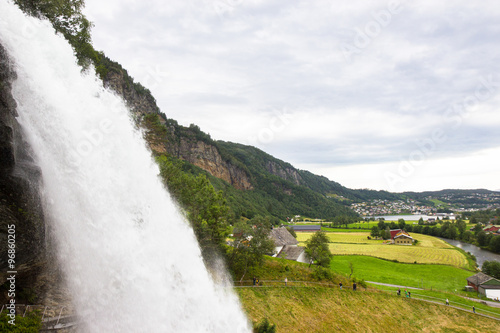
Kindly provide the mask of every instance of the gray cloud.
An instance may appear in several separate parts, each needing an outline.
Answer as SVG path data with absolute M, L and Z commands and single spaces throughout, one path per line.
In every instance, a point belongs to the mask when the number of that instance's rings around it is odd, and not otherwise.
M 246 143 L 266 127 L 273 116 L 269 110 L 290 110 L 296 117 L 270 142 L 255 142 L 259 147 L 294 164 L 328 165 L 397 162 L 410 154 L 419 140 L 427 140 L 437 128 L 446 133 L 448 139 L 436 146 L 436 155 L 450 157 L 472 156 L 475 152 L 500 146 L 496 126 L 500 125 L 500 116 L 492 111 L 499 108 L 500 56 L 497 50 L 500 39 L 500 8 L 494 0 L 480 2 L 456 1 L 451 4 L 425 0 L 417 2 L 401 1 L 400 11 L 387 16 L 390 1 L 353 1 L 347 2 L 317 1 L 205 0 L 177 1 L 107 1 L 87 0 L 87 15 L 95 23 L 94 38 L 96 46 L 124 65 L 135 79 L 146 77 L 150 67 L 158 66 L 167 74 L 152 90 L 163 112 L 183 124 L 197 123 L 214 138 Z M 367 37 L 367 44 L 356 48 L 349 62 L 342 50 L 343 45 L 353 45 Z M 481 86 L 482 97 L 471 106 L 463 103 L 474 97 Z M 461 113 L 448 111 L 458 105 Z M 222 117 L 217 123 L 212 120 L 215 115 Z M 485 80 L 493 83 L 484 88 Z

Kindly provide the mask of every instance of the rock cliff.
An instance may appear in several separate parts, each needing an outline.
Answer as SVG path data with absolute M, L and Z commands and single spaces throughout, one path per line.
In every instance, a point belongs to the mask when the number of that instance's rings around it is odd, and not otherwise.
M 266 170 L 270 173 L 281 178 L 291 182 L 297 185 L 306 185 L 304 181 L 296 169 L 292 167 L 283 166 L 273 161 L 266 161 Z
M 178 151 L 178 157 L 191 163 L 199 167 L 208 172 L 215 177 L 219 178 L 234 186 L 236 188 L 242 190 L 251 190 L 253 187 L 247 174 L 242 170 L 223 160 L 219 152 L 215 146 L 206 143 L 202 141 L 193 141 L 185 138 L 181 138 Z
M 43 294 L 46 284 L 42 278 L 47 255 L 46 246 L 46 228 L 39 194 L 40 171 L 35 165 L 31 156 L 30 148 L 23 138 L 23 134 L 17 120 L 16 103 L 11 93 L 11 85 L 16 76 L 6 51 L 0 43 L 0 245 L 0 285 L 6 283 L 7 271 L 13 270 L 8 264 L 8 229 L 12 230 L 15 237 L 15 263 L 14 269 L 17 273 L 16 278 L 16 302 L 34 301 L 33 296 Z M 0 294 L 0 301 L 3 305 L 7 299 L 7 290 L 2 287 Z

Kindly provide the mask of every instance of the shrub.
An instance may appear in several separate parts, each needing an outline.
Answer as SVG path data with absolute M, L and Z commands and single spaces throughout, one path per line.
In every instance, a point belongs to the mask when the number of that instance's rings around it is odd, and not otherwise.
M 334 277 L 332 272 L 330 269 L 322 267 L 323 266 L 315 266 L 312 275 L 313 279 L 317 280 L 318 281 L 324 280 L 333 281 Z
M 7 312 L 3 311 L 0 315 L 0 332 L 31 333 L 37 333 L 42 327 L 41 317 L 37 311 L 32 312 L 28 314 L 24 317 L 16 315 L 15 321 L 15 325 L 9 324 L 10 317 L 7 316 Z
M 253 332 L 256 333 L 275 333 L 276 331 L 276 325 L 273 324 L 271 325 L 266 317 L 260 323 L 255 326 Z

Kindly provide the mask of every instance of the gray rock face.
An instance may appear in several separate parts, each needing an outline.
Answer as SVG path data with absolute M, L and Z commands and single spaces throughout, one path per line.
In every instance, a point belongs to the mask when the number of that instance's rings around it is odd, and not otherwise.
M 25 301 L 29 298 L 33 299 L 34 295 L 38 294 L 40 285 L 39 275 L 43 270 L 46 252 L 45 241 L 45 226 L 39 193 L 40 171 L 33 162 L 29 146 L 23 139 L 23 133 L 16 119 L 16 103 L 11 92 L 11 83 L 16 77 L 12 64 L 5 49 L 0 44 L 0 245 L 0 284 L 4 284 L 7 278 L 8 264 L 7 232 L 9 227 L 15 230 L 15 269 L 18 273 L 16 277 L 16 302 Z M 4 302 L 7 298 L 7 293 L 3 288 L 0 294 L 0 302 Z

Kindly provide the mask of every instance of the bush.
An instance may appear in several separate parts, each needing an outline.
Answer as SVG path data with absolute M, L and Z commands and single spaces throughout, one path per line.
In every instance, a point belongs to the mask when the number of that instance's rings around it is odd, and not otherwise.
M 253 332 L 256 333 L 275 333 L 276 331 L 276 325 L 273 324 L 271 325 L 266 317 L 261 322 L 255 326 Z
M 321 266 L 315 266 L 312 275 L 313 279 L 317 280 L 318 281 L 324 280 L 333 281 L 334 277 L 334 276 L 331 270 L 327 268 L 325 268 Z
M 7 312 L 3 311 L 0 315 L 0 332 L 28 333 L 37 333 L 42 327 L 41 317 L 37 311 L 32 312 L 28 314 L 24 317 L 16 315 L 15 321 L 15 325 L 9 324 L 10 317 L 7 316 Z

